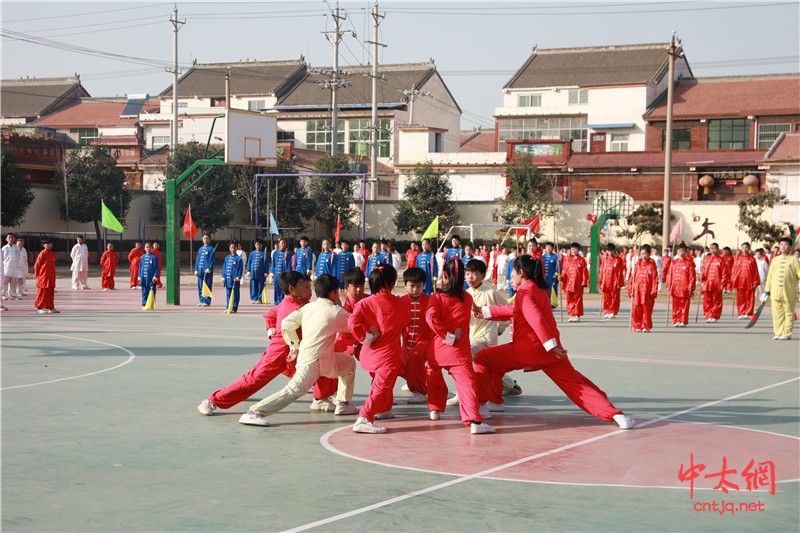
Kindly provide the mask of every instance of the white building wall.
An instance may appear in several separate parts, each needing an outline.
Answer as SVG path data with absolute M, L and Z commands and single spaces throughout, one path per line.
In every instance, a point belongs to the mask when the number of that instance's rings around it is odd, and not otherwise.
M 785 196 L 789 202 L 800 202 L 800 165 L 780 165 L 782 166 L 771 165 L 767 174 L 767 188 L 777 188 L 779 193 Z
M 644 85 L 634 87 L 612 88 L 602 88 L 590 90 L 586 108 L 588 124 L 608 124 L 631 123 L 636 125 L 632 128 L 607 129 L 591 130 L 600 133 L 606 133 L 606 151 L 611 151 L 611 135 L 616 134 L 629 134 L 628 151 L 641 151 L 645 149 L 645 122 L 642 116 L 647 107 L 647 89 Z

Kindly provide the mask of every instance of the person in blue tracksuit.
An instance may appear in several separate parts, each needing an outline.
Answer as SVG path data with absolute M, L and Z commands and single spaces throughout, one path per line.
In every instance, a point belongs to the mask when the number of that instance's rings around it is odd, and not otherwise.
M 240 287 L 244 269 L 243 259 L 237 253 L 238 243 L 234 241 L 229 244 L 230 253 L 225 259 L 223 263 L 222 273 L 223 283 L 226 289 L 226 308 L 230 306 L 231 296 L 233 294 L 233 303 L 232 312 L 237 313 L 240 296 Z
M 452 247 L 447 249 L 445 257 L 445 261 L 449 260 L 452 257 L 460 257 L 463 261 L 464 255 L 464 251 L 461 245 L 461 240 L 459 235 L 454 235 L 451 239 L 451 243 Z
M 342 252 L 337 254 L 334 260 L 333 274 L 340 283 L 340 287 L 345 288 L 344 279 L 344 273 L 356 266 L 355 262 L 355 258 L 352 252 L 349 251 L 349 243 L 346 241 L 341 241 L 340 244 Z
M 270 262 L 269 258 L 264 250 L 264 242 L 259 238 L 255 242 L 255 249 L 249 256 L 246 270 L 250 277 L 250 296 L 251 304 L 261 303 L 262 295 L 269 271 Z
M 560 275 L 560 268 L 559 257 L 554 251 L 554 244 L 548 241 L 545 245 L 545 252 L 541 255 L 545 273 L 545 280 L 549 290 L 554 289 L 557 296 L 558 292 L 558 278 Z
M 198 249 L 195 265 L 195 274 L 198 279 L 198 290 L 199 302 L 198 306 L 209 306 L 211 302 L 211 297 L 203 297 L 202 294 L 203 283 L 205 282 L 209 290 L 212 290 L 213 280 L 213 273 L 215 258 L 215 247 L 210 246 L 211 235 L 205 232 L 202 237 L 203 246 Z
M 147 299 L 150 291 L 152 290 L 155 298 L 156 285 L 159 280 L 158 275 L 160 265 L 157 256 L 151 252 L 152 248 L 151 243 L 145 243 L 145 253 L 141 257 L 138 274 L 138 280 L 141 287 L 142 303 L 142 307 L 146 306 Z
M 331 248 L 331 242 L 327 239 L 323 239 L 322 244 L 322 250 L 317 259 L 315 273 L 315 277 L 318 277 L 324 274 L 334 275 L 334 264 L 336 255 Z
M 510 282 L 511 278 L 511 274 L 514 269 L 514 260 L 524 254 L 521 246 L 517 246 L 513 258 L 509 257 L 508 265 L 506 275 L 507 284 L 509 288 L 509 298 L 513 298 L 516 292 Z
M 274 305 L 278 305 L 282 301 L 285 296 L 280 287 L 277 281 L 282 273 L 292 270 L 291 265 L 292 253 L 287 248 L 287 239 L 281 238 L 278 243 L 278 248 L 272 252 L 271 266 L 270 273 L 270 277 L 274 282 Z
M 309 246 L 309 241 L 308 237 L 304 236 L 299 239 L 300 246 L 297 250 L 293 259 L 292 269 L 305 275 L 310 276 L 313 271 L 313 265 L 314 255 Z
M 422 269 L 426 275 L 426 280 L 423 289 L 423 293 L 427 295 L 433 294 L 435 284 L 438 279 L 438 264 L 434 253 L 432 250 L 432 245 L 429 239 L 422 240 L 422 251 L 416 256 L 416 267 Z
M 462 262 L 464 266 L 468 264 L 471 260 L 482 260 L 479 256 L 475 255 L 475 250 L 472 244 L 465 244 L 463 248 L 464 252 L 462 259 Z M 464 286 L 464 291 L 468 290 L 470 286 L 465 279 Z
M 367 263 L 365 275 L 368 277 L 374 268 L 379 265 L 384 264 L 391 264 L 391 256 L 386 256 L 381 252 L 380 247 L 381 246 L 379 242 L 374 242 L 372 246 L 372 253 L 367 259 Z

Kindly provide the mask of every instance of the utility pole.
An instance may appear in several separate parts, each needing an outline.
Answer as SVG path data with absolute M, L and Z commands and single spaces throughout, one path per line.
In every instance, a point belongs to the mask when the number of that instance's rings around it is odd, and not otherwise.
M 409 102 L 409 125 L 413 125 L 413 105 L 415 100 L 420 96 L 424 96 L 428 97 L 432 96 L 430 92 L 426 91 L 422 92 L 417 89 L 416 90 L 415 83 L 410 90 L 397 91 L 404 95 L 404 101 Z
M 173 100 L 172 105 L 173 116 L 171 132 L 171 153 L 175 153 L 176 148 L 178 144 L 178 79 L 179 75 L 178 64 L 178 33 L 180 26 L 186 22 L 178 20 L 177 2 L 174 6 L 173 15 L 170 21 L 173 25 L 173 66 L 172 70 L 173 78 Z
M 683 53 L 680 41 L 674 31 L 668 52 L 668 73 L 667 104 L 667 112 L 665 140 L 665 158 L 664 193 L 662 227 L 662 247 L 668 246 L 670 232 L 671 192 L 673 137 L 673 108 L 674 86 L 674 73 L 676 57 L 682 57 Z
M 379 47 L 386 47 L 386 45 L 378 42 L 380 21 L 386 16 L 378 14 L 378 3 L 377 0 L 372 10 L 372 16 L 374 20 L 374 40 L 366 42 L 373 45 L 372 82 L 372 96 L 370 142 L 371 151 L 370 166 L 370 179 L 372 183 L 371 195 L 371 199 L 375 199 L 377 186 L 378 174 L 377 169 L 378 165 L 379 139 L 378 98 L 378 82 L 379 78 L 378 69 L 378 55 Z
M 336 6 L 331 14 L 336 29 L 332 32 L 323 32 L 328 40 L 332 40 L 333 46 L 333 64 L 332 71 L 317 71 L 324 74 L 328 73 L 332 76 L 331 80 L 327 80 L 319 84 L 322 88 L 328 88 L 332 91 L 331 102 L 331 155 L 335 157 L 338 151 L 337 143 L 338 131 L 337 123 L 338 115 L 337 89 L 340 87 L 346 87 L 352 85 L 352 82 L 341 80 L 339 75 L 349 75 L 349 73 L 339 71 L 339 43 L 343 34 L 350 32 L 355 38 L 355 33 L 349 30 L 342 32 L 340 28 L 340 22 L 346 19 L 346 15 L 342 16 L 340 14 L 339 2 L 337 1 Z
M 226 99 L 225 106 L 226 110 L 230 110 L 230 92 L 231 70 L 228 66 L 225 81 L 225 101 Z

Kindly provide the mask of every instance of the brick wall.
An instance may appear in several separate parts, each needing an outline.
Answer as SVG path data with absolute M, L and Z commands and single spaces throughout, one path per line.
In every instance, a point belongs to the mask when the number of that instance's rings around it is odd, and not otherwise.
M 663 201 L 664 174 L 640 174 L 612 174 L 604 175 L 600 174 L 590 175 L 570 174 L 567 178 L 570 189 L 569 201 L 584 201 L 586 189 L 601 189 L 621 191 L 629 195 L 637 202 Z M 697 177 L 693 174 L 681 174 L 672 174 L 671 189 L 671 200 L 678 201 L 688 198 L 697 199 Z

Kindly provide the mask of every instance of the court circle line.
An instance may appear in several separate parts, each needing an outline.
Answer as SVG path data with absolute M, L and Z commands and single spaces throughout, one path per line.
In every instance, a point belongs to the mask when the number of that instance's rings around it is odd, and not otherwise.
M 85 374 L 40 382 L 0 388 L 0 390 L 8 390 L 35 386 L 48 384 L 82 378 L 91 376 L 117 369 L 122 367 L 132 362 L 136 356 L 133 352 L 121 346 L 101 341 L 77 337 L 45 333 L 35 333 L 33 334 L 69 339 L 85 341 L 108 346 L 122 350 L 128 354 L 128 359 L 121 363 L 112 367 Z

